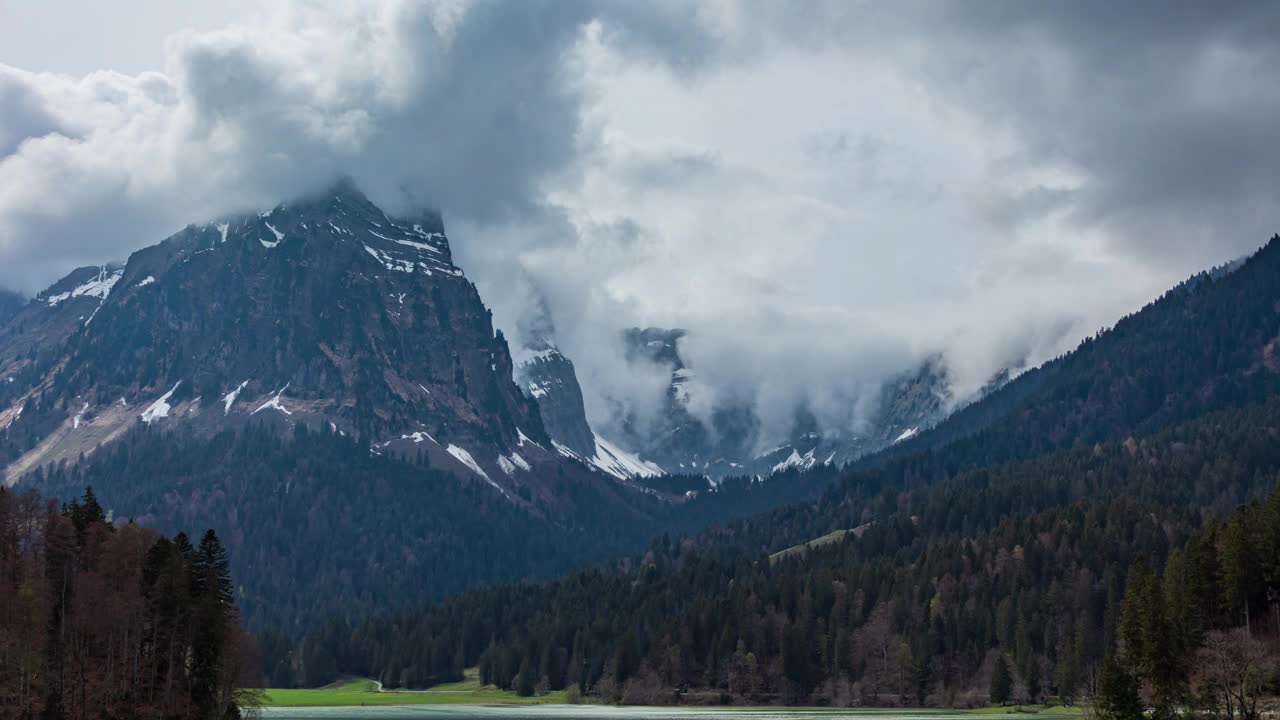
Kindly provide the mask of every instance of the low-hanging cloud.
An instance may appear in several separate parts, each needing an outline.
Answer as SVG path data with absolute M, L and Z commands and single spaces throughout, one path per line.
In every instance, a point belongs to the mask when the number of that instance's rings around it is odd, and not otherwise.
M 640 417 L 657 411 L 665 384 L 662 373 L 626 361 L 618 331 L 633 324 L 687 327 L 681 351 L 698 372 L 700 407 L 747 398 L 768 434 L 782 435 L 800 403 L 834 429 L 856 428 L 884 379 L 940 352 L 963 397 L 1001 368 L 1045 360 L 1199 268 L 1245 254 L 1280 228 L 1280 147 L 1271 138 L 1280 115 L 1280 52 L 1273 41 L 1280 13 L 1272 3 L 1074 3 L 1070 5 L 813 2 L 797 9 L 766 1 L 620 3 L 571 0 L 512 2 L 298 2 L 239 26 L 170 36 L 163 68 L 133 76 L 105 71 L 74 77 L 0 65 L 0 284 L 34 292 L 73 266 L 121 258 L 185 225 L 295 197 L 347 174 L 390 212 L 431 205 L 443 210 L 458 257 L 516 344 L 531 308 L 546 306 L 560 344 L 578 365 L 592 422 L 607 428 L 620 409 Z

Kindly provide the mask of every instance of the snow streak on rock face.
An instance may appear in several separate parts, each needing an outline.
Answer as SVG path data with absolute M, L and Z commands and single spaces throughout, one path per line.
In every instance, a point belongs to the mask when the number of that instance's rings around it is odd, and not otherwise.
M 245 380 L 233 390 L 223 397 L 224 407 L 224 415 L 229 414 L 231 409 L 241 392 L 250 381 Z
M 104 301 L 123 274 L 123 269 L 110 270 L 104 265 L 96 277 L 70 290 L 45 296 L 45 301 L 52 307 L 70 298 L 77 297 L 93 297 Z
M 552 441 L 554 449 L 565 457 L 573 459 L 621 480 L 656 477 L 666 473 L 661 467 L 651 462 L 647 462 L 597 436 L 595 442 L 595 452 L 587 456 L 580 455 L 570 448 L 556 441 Z
M 597 436 L 596 441 L 596 454 L 590 459 L 593 465 L 610 474 L 623 478 L 646 477 L 654 477 L 664 474 L 664 470 L 654 463 L 641 460 L 636 456 Z
M 146 424 L 150 424 L 158 419 L 167 417 L 172 408 L 168 401 L 181 384 L 179 380 L 172 388 L 153 403 L 140 415 L 140 419 Z

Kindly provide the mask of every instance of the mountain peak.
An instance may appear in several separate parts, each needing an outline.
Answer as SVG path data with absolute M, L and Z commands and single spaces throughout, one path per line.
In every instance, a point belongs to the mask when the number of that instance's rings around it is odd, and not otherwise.
M 329 189 L 325 194 L 328 197 L 338 199 L 354 199 L 367 202 L 367 198 L 350 176 L 344 175 L 331 185 Z

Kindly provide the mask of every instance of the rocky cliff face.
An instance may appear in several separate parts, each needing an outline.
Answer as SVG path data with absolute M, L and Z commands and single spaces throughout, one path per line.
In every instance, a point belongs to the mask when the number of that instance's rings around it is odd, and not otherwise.
M 596 438 L 586 418 L 583 397 L 573 363 L 552 344 L 542 341 L 520 353 L 516 371 L 516 380 L 523 390 L 538 403 L 544 428 L 554 442 L 585 458 L 594 456 L 596 449 Z
M 549 444 L 537 405 L 514 386 L 511 353 L 473 285 L 453 262 L 440 216 L 429 212 L 413 218 L 389 218 L 347 182 L 322 195 L 262 212 L 186 228 L 164 242 L 135 253 L 123 267 L 80 269 L 39 296 L 5 325 L 0 337 L 0 364 L 14 372 L 30 367 L 41 372 L 15 383 L 0 421 L 6 430 L 9 480 L 46 462 L 78 457 L 136 425 L 205 431 L 231 423 L 260 422 L 284 428 L 300 423 L 319 424 L 366 439 L 383 452 L 425 452 L 438 462 L 490 481 L 522 473 Z

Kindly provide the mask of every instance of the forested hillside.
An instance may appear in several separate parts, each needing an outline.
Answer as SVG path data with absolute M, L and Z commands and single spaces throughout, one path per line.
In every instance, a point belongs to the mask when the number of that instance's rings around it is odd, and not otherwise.
M 664 532 L 693 532 L 709 524 L 772 508 L 793 498 L 817 495 L 834 480 L 834 468 L 773 484 L 738 479 L 677 505 L 639 493 L 601 493 L 597 483 L 578 482 L 582 475 L 567 474 L 551 486 L 556 500 L 531 513 L 481 484 L 459 483 L 455 475 L 431 467 L 425 456 L 413 463 L 375 453 L 368 446 L 327 430 L 311 431 L 300 425 L 289 438 L 251 427 L 207 438 L 142 429 L 100 452 L 94 463 L 58 466 L 38 472 L 32 483 L 50 497 L 72 497 L 78 489 L 92 484 L 106 508 L 133 508 L 140 523 L 173 530 L 202 522 L 214 528 L 232 551 L 238 602 L 251 629 L 260 636 L 270 665 L 288 666 L 287 653 L 281 650 L 328 619 L 357 622 L 377 613 L 422 606 L 454 593 L 489 584 L 545 578 L 641 551 L 651 538 Z M 269 676 L 279 685 L 292 675 L 278 668 Z
M 1280 236 L 1276 236 L 1246 261 L 1228 271 L 1200 273 L 1110 328 L 1084 341 L 1075 351 L 1022 375 L 987 397 L 959 411 L 935 428 L 859 464 L 868 467 L 950 445 L 930 472 L 939 473 L 1035 456 L 1057 449 L 1148 432 L 1219 408 L 1236 407 L 1280 391 Z
M 1014 461 L 1031 460 L 1065 449 L 1085 450 L 1100 442 L 1140 436 L 1223 409 L 1242 408 L 1280 394 L 1280 236 L 1230 273 L 1201 274 L 1079 347 L 1076 351 L 1022 376 L 984 400 L 953 415 L 938 428 L 859 463 L 816 503 L 795 504 L 752 518 L 724 533 L 735 542 L 747 542 L 753 551 L 778 549 L 859 524 L 873 498 L 927 497 L 932 486 L 972 472 L 1000 467 Z M 1176 492 L 1204 493 L 1199 478 L 1186 478 Z M 1229 510 L 1235 499 L 1207 497 L 1227 502 L 1217 510 Z M 1082 477 L 1062 477 L 1062 482 L 1082 483 Z
M 1055 453 L 1040 459 L 965 473 L 926 492 L 883 491 L 855 504 L 859 513 L 830 521 L 863 528 L 840 542 L 771 562 L 765 548 L 773 547 L 768 525 L 757 519 L 683 543 L 660 539 L 636 566 L 579 573 L 551 584 L 508 587 L 462 595 L 438 607 L 350 627 L 338 624 L 309 638 L 300 655 L 306 667 L 379 675 L 388 684 L 425 685 L 457 676 L 465 666 L 479 664 L 483 678 L 526 693 L 578 683 L 603 699 L 627 702 L 719 701 L 857 704 L 986 704 L 994 665 L 1007 659 L 1015 699 L 1091 695 L 1103 660 L 1112 646 L 1127 578 L 1135 565 L 1161 568 L 1189 534 L 1238 505 L 1275 487 L 1280 474 L 1280 399 L 1262 405 L 1218 413 L 1151 436 Z M 1280 499 L 1275 493 L 1246 541 L 1225 530 L 1205 529 L 1202 541 L 1231 557 L 1249 558 L 1252 583 L 1243 594 L 1227 576 L 1203 591 L 1221 596 L 1214 624 L 1243 623 L 1242 608 L 1251 603 L 1256 632 L 1275 632 L 1265 615 L 1280 598 L 1280 577 L 1251 570 L 1274 566 L 1280 530 Z
M 32 492 L 16 493 L 0 487 L 0 718 L 185 717 L 218 720 L 240 716 L 240 706 L 253 704 L 253 687 L 260 687 L 261 667 L 254 641 L 240 628 L 227 555 L 216 534 L 210 531 L 195 545 L 181 532 L 171 540 L 131 522 L 117 528 L 109 522 L 91 490 L 62 509 Z

